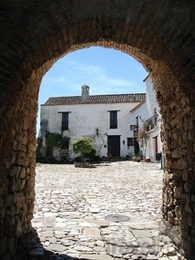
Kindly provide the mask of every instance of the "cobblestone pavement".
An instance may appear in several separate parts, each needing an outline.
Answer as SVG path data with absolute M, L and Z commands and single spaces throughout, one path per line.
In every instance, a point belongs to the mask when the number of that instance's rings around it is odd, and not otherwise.
M 172 244 L 170 239 L 160 233 L 161 228 L 162 180 L 163 172 L 160 168 L 160 164 L 156 163 L 139 163 L 128 161 L 121 161 L 109 163 L 104 162 L 92 168 L 77 168 L 72 165 L 39 165 L 36 169 L 36 201 L 34 217 L 32 223 L 40 239 L 40 243 L 36 244 L 36 248 L 33 248 L 30 253 L 30 259 L 54 259 L 59 260 L 70 259 L 106 260 L 133 259 L 159 259 L 163 260 L 167 259 L 174 260 L 184 259 L 179 253 L 176 247 Z

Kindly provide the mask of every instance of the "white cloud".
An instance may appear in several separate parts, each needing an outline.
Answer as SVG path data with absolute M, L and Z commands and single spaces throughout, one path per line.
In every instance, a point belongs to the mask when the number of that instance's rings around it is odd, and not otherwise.
M 62 66 L 58 70 L 56 77 L 48 74 L 43 80 L 41 89 L 42 93 L 41 95 L 48 96 L 69 96 L 80 95 L 80 86 L 87 84 L 90 88 L 90 94 L 94 95 L 97 94 L 110 94 L 133 93 L 144 92 L 143 85 L 139 85 L 141 84 L 135 80 L 130 80 L 125 78 L 112 76 L 104 67 L 85 63 L 81 62 L 77 62 L 69 58 L 66 62 L 64 59 Z
M 80 63 L 75 61 L 71 59 L 68 59 L 63 65 L 67 67 L 66 78 L 68 73 L 70 77 L 74 78 L 73 82 L 68 81 L 69 86 L 73 84 L 74 84 L 74 88 L 75 90 L 75 86 L 80 86 L 79 87 L 84 84 L 95 87 L 94 88 L 94 92 L 96 92 L 100 93 L 100 90 L 103 90 L 102 94 L 106 92 L 110 92 L 111 89 L 115 89 L 119 88 L 121 93 L 123 92 L 123 88 L 129 88 L 129 90 L 136 85 L 136 82 L 132 80 L 132 81 L 125 79 L 125 78 L 109 76 L 107 71 L 105 67 L 84 63 Z
M 91 64 L 84 63 L 80 63 L 71 59 L 67 59 L 66 64 L 70 69 L 71 66 L 71 70 L 76 72 L 76 71 L 82 73 L 87 73 L 85 74 L 92 73 L 103 73 L 105 71 L 105 67 L 104 69 L 103 67 Z
M 41 95 L 48 96 L 63 96 L 80 95 L 80 87 L 83 85 L 89 85 L 91 94 L 107 94 L 132 93 L 145 92 L 145 83 L 144 85 L 137 81 L 134 77 L 134 73 L 131 72 L 132 76 L 132 80 L 128 78 L 126 74 L 124 77 L 118 76 L 118 77 L 111 71 L 102 66 L 100 65 L 92 64 L 92 62 L 84 62 L 78 61 L 68 57 L 66 57 L 54 65 L 51 69 L 45 76 L 41 85 Z M 134 69 L 139 75 L 145 73 L 144 68 L 138 64 L 135 64 Z

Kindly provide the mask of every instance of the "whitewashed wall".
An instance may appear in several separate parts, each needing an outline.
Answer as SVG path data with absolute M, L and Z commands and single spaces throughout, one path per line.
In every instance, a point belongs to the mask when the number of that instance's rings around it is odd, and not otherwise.
M 150 138 L 147 145 L 146 157 L 151 159 L 151 161 L 155 161 L 155 157 L 156 155 L 154 139 L 157 135 L 158 149 L 157 153 L 162 151 L 162 145 L 160 137 L 160 118 L 159 107 L 156 100 L 156 95 L 154 85 L 150 77 L 147 77 L 144 81 L 146 84 L 146 101 L 139 105 L 139 102 L 127 103 L 103 104 L 89 104 L 49 106 L 43 105 L 41 107 L 41 121 L 48 120 L 47 131 L 55 133 L 60 133 L 70 138 L 70 152 L 73 159 L 76 155 L 71 150 L 72 144 L 78 137 L 85 136 L 91 137 L 94 141 L 94 146 L 99 156 L 107 156 L 108 151 L 107 142 L 107 136 L 112 135 L 120 135 L 120 156 L 125 157 L 128 155 L 132 156 L 134 153 L 134 146 L 127 147 L 127 138 L 133 137 L 133 131 L 130 130 L 130 125 L 137 125 L 136 117 L 138 117 L 139 128 L 141 128 L 144 121 L 150 118 L 154 115 L 154 110 L 155 108 L 158 115 L 157 126 L 149 131 Z M 110 117 L 110 110 L 118 110 L 118 129 L 109 129 Z M 69 130 L 61 132 L 62 116 L 61 112 L 69 112 Z M 96 129 L 98 129 L 98 134 L 97 136 Z
M 158 148 L 157 153 L 162 152 L 162 144 L 160 136 L 161 120 L 160 121 L 161 116 L 159 112 L 159 108 L 158 104 L 156 100 L 156 95 L 154 85 L 151 78 L 149 77 L 148 77 L 144 80 L 146 84 L 146 101 L 144 102 L 139 106 L 131 112 L 132 116 L 132 124 L 136 125 L 137 121 L 136 122 L 136 117 L 138 117 L 138 126 L 140 130 L 142 127 L 143 121 L 145 121 L 150 118 L 154 115 L 154 109 L 156 109 L 156 113 L 158 114 L 157 123 L 157 125 L 152 129 L 148 132 L 149 136 L 149 139 L 147 143 L 146 156 L 146 158 L 150 158 L 151 161 L 155 161 L 156 156 L 155 145 L 155 139 L 153 138 L 157 137 L 157 146 Z M 141 141 L 140 143 L 140 149 L 143 153 L 143 148 L 141 145 Z
M 132 116 L 132 124 L 136 125 L 137 122 L 136 117 L 138 117 L 138 124 L 139 128 L 141 128 L 143 123 L 143 120 L 147 119 L 146 118 L 146 102 L 143 102 L 141 106 L 140 104 L 140 106 L 136 108 L 137 109 L 131 112 Z
M 159 108 L 156 98 L 156 94 L 154 84 L 151 78 L 149 77 L 147 77 L 145 81 L 146 85 L 146 118 L 149 118 L 153 116 L 154 114 L 154 109 L 156 109 L 156 112 L 159 113 Z
M 100 156 L 107 156 L 107 135 L 120 135 L 120 149 L 121 149 L 120 153 L 121 157 L 133 154 L 134 148 L 127 146 L 127 138 L 133 137 L 133 131 L 130 131 L 130 124 L 134 124 L 134 115 L 130 112 L 133 108 L 139 104 L 137 101 L 133 103 L 102 104 L 86 104 L 59 106 L 47 106 L 45 105 L 41 106 L 41 120 L 48 119 L 48 124 L 47 131 L 55 133 L 61 133 L 62 112 L 69 112 L 69 130 L 63 131 L 63 135 L 70 137 L 70 143 L 72 144 L 73 141 L 79 137 L 84 136 L 88 136 L 93 138 L 96 151 L 98 151 Z M 118 129 L 109 129 L 110 119 L 110 110 L 118 110 Z M 72 152 L 71 157 L 76 157 Z M 96 133 L 96 129 L 98 129 L 98 136 Z
M 149 131 L 150 138 L 147 145 L 146 157 L 151 159 L 151 161 L 155 161 L 156 154 L 155 149 L 155 144 L 154 137 L 158 136 L 157 137 L 157 143 L 158 149 L 157 153 L 162 152 L 162 144 L 160 136 L 161 120 L 160 121 L 161 118 L 159 106 L 156 99 L 156 94 L 154 84 L 151 78 L 149 77 L 148 76 L 145 80 L 146 84 L 146 120 L 154 115 L 154 109 L 156 109 L 156 113 L 158 114 L 157 121 L 157 126 L 153 129 Z

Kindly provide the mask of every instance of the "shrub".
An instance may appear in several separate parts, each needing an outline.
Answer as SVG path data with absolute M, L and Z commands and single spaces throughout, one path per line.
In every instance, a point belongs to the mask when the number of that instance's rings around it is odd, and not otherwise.
M 137 154 L 133 156 L 132 159 L 132 160 L 136 162 L 140 162 L 142 158 L 141 159 L 141 155 Z
M 85 154 L 89 154 L 93 149 L 93 140 L 90 138 L 85 137 L 81 137 L 77 139 L 73 144 L 73 150 L 76 154 L 80 154 L 82 159 L 83 159 L 83 158 Z

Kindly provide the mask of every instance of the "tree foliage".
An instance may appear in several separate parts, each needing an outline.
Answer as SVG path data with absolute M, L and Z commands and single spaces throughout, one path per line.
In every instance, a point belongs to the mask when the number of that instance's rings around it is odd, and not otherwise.
M 62 137 L 62 135 L 57 133 L 53 133 L 47 132 L 45 136 L 46 137 L 46 141 L 47 147 L 52 147 L 52 148 L 56 146 L 59 146 L 59 142 L 61 141 Z
M 91 138 L 85 137 L 81 137 L 77 139 L 76 140 L 73 144 L 73 151 L 77 154 L 79 154 L 80 152 L 81 155 L 88 154 L 93 150 L 93 140 Z
M 64 160 L 64 156 L 65 152 L 64 151 L 65 149 L 68 156 L 69 142 L 69 138 L 66 136 L 62 136 L 61 134 L 57 133 L 46 132 L 45 137 L 45 143 L 44 145 L 43 137 L 39 137 L 37 140 L 37 147 L 36 154 L 36 158 L 38 162 L 55 162 L 56 160 L 56 159 L 53 154 L 54 149 L 57 148 L 60 152 L 61 160 L 65 161 Z

